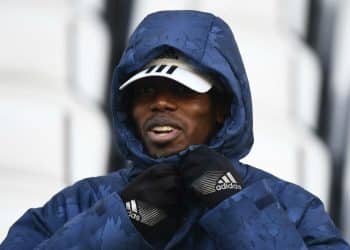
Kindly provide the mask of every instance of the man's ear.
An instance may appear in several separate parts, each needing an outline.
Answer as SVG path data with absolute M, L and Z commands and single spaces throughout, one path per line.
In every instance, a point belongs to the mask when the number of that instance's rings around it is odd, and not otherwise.
M 231 102 L 229 97 L 221 95 L 222 96 L 220 96 L 216 98 L 217 102 L 216 111 L 216 120 L 217 124 L 222 125 L 227 117 L 229 116 L 231 107 Z
M 226 110 L 223 109 L 223 107 L 218 107 L 216 111 L 216 120 L 217 124 L 218 124 L 222 125 L 224 122 L 227 114 Z
M 227 117 L 230 113 L 231 102 L 231 98 L 228 96 L 218 91 L 214 88 L 211 90 L 211 94 L 213 102 L 215 105 L 215 120 L 218 126 L 219 125 L 223 125 L 224 122 Z

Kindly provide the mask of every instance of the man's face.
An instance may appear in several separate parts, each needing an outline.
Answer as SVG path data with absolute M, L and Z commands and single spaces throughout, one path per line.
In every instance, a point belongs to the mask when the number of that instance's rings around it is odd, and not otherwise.
M 181 151 L 193 144 L 203 144 L 207 142 L 216 130 L 218 125 L 222 123 L 224 118 L 220 108 L 215 106 L 212 102 L 212 97 L 208 94 L 199 94 L 169 79 L 153 77 L 140 80 L 132 85 L 133 91 L 133 98 L 131 110 L 133 120 L 135 123 L 138 134 L 145 146 L 149 154 L 154 157 L 167 156 Z

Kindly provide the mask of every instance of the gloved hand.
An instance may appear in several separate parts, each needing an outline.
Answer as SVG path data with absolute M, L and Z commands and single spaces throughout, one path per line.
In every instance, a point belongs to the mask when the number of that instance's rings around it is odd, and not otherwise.
M 243 188 L 243 183 L 241 179 L 234 169 L 230 160 L 225 157 L 224 156 L 205 146 L 200 146 L 200 147 L 187 154 L 182 160 L 180 164 L 185 186 L 193 191 L 196 196 L 208 207 L 211 208 L 230 196 L 239 191 Z
M 177 226 L 179 212 L 178 205 L 180 203 L 183 187 L 182 180 L 177 169 L 173 166 L 164 164 L 159 164 L 147 169 L 129 183 L 120 195 L 125 204 L 129 217 L 138 230 L 150 243 L 160 237 L 166 238 L 171 236 Z

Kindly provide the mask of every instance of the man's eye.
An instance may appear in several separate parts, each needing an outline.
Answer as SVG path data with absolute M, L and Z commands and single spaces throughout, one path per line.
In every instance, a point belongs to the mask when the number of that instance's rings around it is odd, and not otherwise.
M 193 95 L 195 92 L 190 89 L 186 87 L 181 85 L 182 86 L 175 86 L 172 88 L 172 92 L 178 96 L 184 96 L 184 97 L 186 96 Z
M 146 86 L 144 87 L 142 87 L 136 88 L 136 94 L 139 95 L 146 96 L 150 96 L 154 95 L 156 91 L 154 87 L 148 86 L 148 87 Z

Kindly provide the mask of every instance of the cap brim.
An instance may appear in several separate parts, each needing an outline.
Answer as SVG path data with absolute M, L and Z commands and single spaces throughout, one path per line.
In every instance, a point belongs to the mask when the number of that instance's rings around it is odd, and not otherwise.
M 212 87 L 212 83 L 207 79 L 199 74 L 190 71 L 179 67 L 176 65 L 169 65 L 162 64 L 158 65 L 153 65 L 141 71 L 133 76 L 120 86 L 118 90 L 123 90 L 131 84 L 143 78 L 154 77 L 162 77 L 166 78 L 171 79 L 187 87 L 196 92 L 201 93 L 205 93 L 209 91 Z

